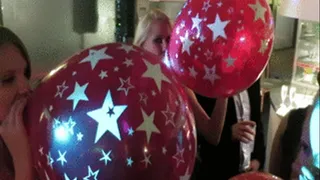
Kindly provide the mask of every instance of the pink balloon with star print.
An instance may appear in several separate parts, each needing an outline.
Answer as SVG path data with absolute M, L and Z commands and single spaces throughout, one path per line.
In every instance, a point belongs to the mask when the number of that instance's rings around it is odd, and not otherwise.
M 178 180 L 182 178 L 188 179 L 193 169 L 196 151 L 196 137 L 194 119 L 183 88 L 176 80 L 172 70 L 155 56 L 136 47 L 129 45 L 117 43 L 94 46 L 84 50 L 74 55 L 62 63 L 45 77 L 36 89 L 27 105 L 26 113 L 27 127 L 29 133 L 33 159 L 40 179 L 63 179 L 67 180 L 78 179 L 95 179 L 112 180 L 133 179 Z
M 274 27 L 272 13 L 266 0 L 205 0 L 201 1 L 197 0 L 188 0 L 176 19 L 172 34 L 168 52 L 167 59 L 171 66 L 182 82 L 197 93 L 209 97 L 225 97 L 233 95 L 246 89 L 256 81 L 260 76 L 268 63 L 273 45 L 274 35 Z

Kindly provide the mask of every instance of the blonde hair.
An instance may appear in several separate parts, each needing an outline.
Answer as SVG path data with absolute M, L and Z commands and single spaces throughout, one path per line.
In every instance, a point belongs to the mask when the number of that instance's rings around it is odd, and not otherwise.
M 141 47 L 144 42 L 146 41 L 152 22 L 156 20 L 167 22 L 169 27 L 171 28 L 171 23 L 169 18 L 165 13 L 158 9 L 153 9 L 147 13 L 139 22 L 137 26 L 134 39 L 133 44 L 139 47 Z

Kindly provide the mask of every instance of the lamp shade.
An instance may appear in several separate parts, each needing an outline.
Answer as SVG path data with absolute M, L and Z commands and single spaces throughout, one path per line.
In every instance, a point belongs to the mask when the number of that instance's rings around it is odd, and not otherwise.
M 280 6 L 279 13 L 284 16 L 301 19 L 304 20 L 320 22 L 319 17 L 319 0 L 283 0 Z

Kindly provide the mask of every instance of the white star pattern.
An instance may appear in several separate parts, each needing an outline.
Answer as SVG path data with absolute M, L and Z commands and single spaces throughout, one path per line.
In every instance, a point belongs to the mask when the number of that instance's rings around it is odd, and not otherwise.
M 68 100 L 72 100 L 73 102 L 73 109 L 74 111 L 77 106 L 80 100 L 81 101 L 87 101 L 89 100 L 86 94 L 85 93 L 86 89 L 89 84 L 90 83 L 87 83 L 82 86 L 79 85 L 77 81 L 75 84 L 74 92 L 66 99 Z
M 40 123 L 42 121 L 44 117 L 48 120 L 51 120 L 51 116 L 50 113 L 47 108 L 44 108 L 43 112 L 41 114 L 39 121 Z
M 265 23 L 265 12 L 268 10 L 260 4 L 259 0 L 256 0 L 256 4 L 250 4 L 248 5 L 251 9 L 255 11 L 255 16 L 254 21 L 256 21 L 260 19 L 264 22 L 262 23 Z
M 114 67 L 114 72 L 118 72 L 119 71 L 119 67 Z
M 102 69 L 99 75 L 99 76 L 101 79 L 102 80 L 107 77 L 108 77 L 107 72 L 108 71 L 102 71 Z
M 164 155 L 168 152 L 167 151 L 166 147 L 162 147 L 162 152 Z
M 165 111 L 161 111 L 161 113 L 165 116 L 166 120 L 165 124 L 168 125 L 168 124 L 172 124 L 173 127 L 175 127 L 174 119 L 175 113 L 170 111 L 170 108 L 168 104 L 167 103 L 166 109 Z
M 186 52 L 190 55 L 191 55 L 190 52 L 190 48 L 193 44 L 194 42 L 191 40 L 189 38 L 188 32 L 186 32 L 184 37 L 181 36 L 180 39 L 182 43 L 182 53 Z
M 47 165 L 51 167 L 51 169 L 53 169 L 53 165 L 54 161 L 52 157 L 50 151 L 47 155 Z
M 92 170 L 90 166 L 88 166 L 88 175 L 82 179 L 85 180 L 89 180 L 89 178 L 92 179 L 90 178 L 94 178 L 94 180 L 97 180 L 97 177 L 99 173 L 99 170 L 98 170 L 94 172 Z
M 126 67 L 133 66 L 134 65 L 132 61 L 132 59 L 127 59 L 126 57 L 126 60 L 122 63 L 126 65 Z
M 121 85 L 117 90 L 118 91 L 124 91 L 125 95 L 128 96 L 129 90 L 135 88 L 130 82 L 130 77 L 129 77 L 125 80 L 121 78 L 119 78 Z
M 199 13 L 197 13 L 196 17 L 192 17 L 192 20 L 193 24 L 191 29 L 192 31 L 195 27 L 196 28 L 198 33 L 200 33 L 201 29 L 200 31 L 200 24 L 202 21 L 203 20 L 199 18 Z
M 120 45 L 122 46 L 117 49 L 122 49 L 123 50 L 128 54 L 132 51 L 136 52 L 136 51 L 133 46 L 124 44 L 122 44 Z
M 70 179 L 65 172 L 64 175 L 65 180 L 70 180 Z M 77 180 L 76 176 L 73 180 Z
M 133 161 L 131 157 L 130 157 L 128 158 L 127 159 L 127 166 L 128 166 L 132 167 Z
M 42 157 L 44 155 L 43 151 L 43 147 L 41 146 L 38 151 L 39 151 L 39 152 L 41 155 Z
M 191 176 L 189 173 L 189 167 L 188 167 L 184 175 L 182 176 L 180 176 L 180 180 L 189 180 Z
M 160 134 L 160 130 L 158 129 L 154 123 L 154 116 L 155 112 L 152 112 L 150 116 L 149 116 L 145 113 L 143 109 L 142 110 L 143 117 L 143 121 L 142 124 L 135 130 L 138 131 L 145 131 L 147 138 L 147 143 L 149 144 L 151 137 L 152 133 L 156 133 Z
M 218 7 L 222 7 L 223 4 L 220 0 L 217 4 Z
M 62 84 L 57 86 L 57 93 L 56 91 L 55 97 L 59 96 L 61 99 L 63 96 L 63 94 L 66 89 L 68 89 L 68 86 L 64 85 L 66 84 L 66 82 L 65 80 Z
M 224 61 L 227 63 L 227 67 L 229 67 L 233 66 L 234 68 L 234 63 L 236 59 L 231 57 L 230 53 L 228 57 L 228 59 L 227 57 Z
M 83 137 L 83 135 L 80 131 L 77 135 L 77 141 L 82 141 Z
M 148 166 L 148 164 L 152 165 L 150 160 L 151 156 L 152 155 L 148 155 L 148 157 L 145 153 L 144 155 L 144 160 L 143 160 L 140 162 L 145 163 L 145 168 L 149 167 Z
M 217 14 L 215 20 L 215 22 L 211 24 L 208 24 L 207 27 L 211 30 L 213 34 L 212 37 L 212 41 L 215 41 L 218 37 L 222 37 L 226 39 L 227 39 L 227 35 L 225 34 L 225 30 L 224 30 L 226 26 L 227 26 L 230 21 L 229 20 L 225 21 L 221 21 L 219 14 Z
M 206 57 L 206 59 L 207 61 L 212 60 L 213 52 L 208 49 L 207 50 L 204 54 Z
M 129 136 L 133 136 L 134 131 L 132 127 L 131 126 L 128 130 L 128 134 Z
M 69 117 L 68 122 L 65 122 L 64 125 L 67 129 L 67 130 L 72 136 L 74 133 L 73 129 L 76 124 L 75 120 L 74 122 L 72 118 L 73 117 Z
M 206 13 L 210 7 L 212 7 L 210 4 L 210 0 L 208 0 L 204 2 L 203 4 L 202 11 L 203 9 Z
M 220 79 L 220 75 L 219 77 L 216 73 L 216 68 L 215 64 L 212 68 L 209 68 L 205 65 L 204 64 L 206 74 L 205 75 L 203 78 L 204 79 L 209 80 L 213 86 L 214 82 L 215 84 L 215 80 Z
M 146 105 L 147 105 L 147 101 L 148 97 L 145 93 L 139 93 L 140 98 L 140 102 L 142 102 Z
M 259 50 L 259 53 L 264 54 L 265 52 L 268 48 L 268 41 L 266 40 L 261 40 L 261 46 Z
M 184 151 L 184 148 L 180 149 L 178 144 L 176 145 L 177 147 L 177 151 L 175 155 L 173 157 L 176 161 L 177 162 L 177 166 L 176 167 L 178 168 L 180 164 L 181 163 L 185 163 L 183 155 Z
M 104 100 L 102 107 L 100 108 L 87 113 L 88 117 L 89 116 L 98 123 L 97 131 L 96 132 L 95 143 L 97 143 L 100 138 L 108 131 L 109 131 L 119 140 L 121 140 L 121 138 L 118 125 L 117 123 L 118 119 L 125 110 L 127 107 L 127 105 L 118 105 L 114 106 L 114 105 L 110 90 L 109 90 Z
M 152 78 L 155 82 L 158 88 L 159 92 L 161 92 L 161 85 L 162 81 L 167 81 L 165 82 L 171 83 L 171 82 L 162 72 L 160 64 L 156 64 L 154 65 L 145 60 L 144 59 L 145 65 L 146 63 L 147 68 L 146 72 L 143 73 L 142 77 L 148 78 Z
M 45 172 L 46 180 L 50 180 L 50 178 L 47 173 L 45 170 Z
M 200 42 L 204 43 L 203 42 L 207 39 L 206 38 L 202 33 L 200 36 Z
M 61 153 L 60 149 L 58 152 L 59 154 L 59 158 L 57 160 L 58 163 L 60 161 L 62 166 L 64 166 L 64 163 L 67 163 L 67 161 L 65 157 L 66 153 L 67 152 Z
M 107 152 L 109 153 L 105 153 L 105 152 L 106 151 L 102 150 L 102 158 L 98 159 L 101 161 L 104 161 L 105 165 L 109 164 L 108 163 L 109 160 L 111 162 L 112 161 L 110 157 L 111 151 L 111 150 Z
M 80 60 L 80 64 L 83 63 L 90 62 L 92 70 L 94 70 L 94 69 L 98 63 L 99 61 L 104 60 L 113 59 L 113 57 L 112 57 L 107 54 L 106 53 L 107 48 L 106 47 L 99 50 L 92 50 L 94 49 L 89 50 L 89 55 L 81 61 Z

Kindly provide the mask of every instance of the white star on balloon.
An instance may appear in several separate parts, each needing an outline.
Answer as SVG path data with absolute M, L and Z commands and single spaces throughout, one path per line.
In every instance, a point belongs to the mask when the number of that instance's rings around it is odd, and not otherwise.
M 107 152 L 109 153 L 105 153 L 105 152 L 103 149 L 102 151 L 102 158 L 100 158 L 100 161 L 104 161 L 104 162 L 106 166 L 109 160 L 111 162 L 112 161 L 110 157 L 111 151 L 111 150 Z
M 131 167 L 133 163 L 133 161 L 131 157 L 127 158 L 127 166 L 130 166 Z
M 230 54 L 229 54 L 228 58 L 225 59 L 226 64 L 227 62 L 227 67 L 233 66 L 234 68 L 234 63 L 236 59 L 237 58 L 232 58 Z
M 125 80 L 121 78 L 119 78 L 120 82 L 121 82 L 121 86 L 116 90 L 118 91 L 124 91 L 125 95 L 128 96 L 129 90 L 135 88 L 131 83 L 130 81 L 130 77 L 129 77 Z
M 97 50 L 95 50 L 93 49 L 89 50 L 89 55 L 83 59 L 80 63 L 81 65 L 81 63 L 90 62 L 92 70 L 95 68 L 99 61 L 104 60 L 113 59 L 113 57 L 107 54 L 106 53 L 107 47 Z
M 88 112 L 87 115 L 91 117 L 93 119 L 98 123 L 98 125 L 95 138 L 95 143 L 97 143 L 100 138 L 108 131 L 110 131 L 118 140 L 122 140 L 121 139 L 119 128 L 117 123 L 118 119 L 127 107 L 127 105 L 118 105 L 114 106 L 114 105 L 110 90 L 109 90 L 104 100 L 102 107 L 98 109 Z M 110 110 L 112 110 L 113 111 L 109 114 Z
M 149 116 L 145 113 L 143 109 L 142 110 L 143 117 L 143 121 L 142 124 L 135 130 L 138 131 L 145 131 L 147 138 L 147 143 L 149 143 L 151 138 L 152 133 L 156 133 L 160 134 L 160 130 L 158 129 L 154 123 L 154 114 L 156 113 L 152 112 L 150 116 Z
M 208 0 L 204 2 L 203 4 L 202 11 L 203 9 L 206 13 L 210 7 L 212 7 L 210 4 L 210 0 Z
M 166 147 L 162 147 L 162 152 L 164 155 L 168 152 L 167 151 Z
M 181 35 L 180 40 L 182 43 L 182 53 L 187 52 L 190 56 L 190 48 L 193 44 L 194 42 L 191 40 L 190 40 L 188 36 L 189 36 L 188 32 L 186 32 L 184 37 L 182 37 Z
M 256 21 L 260 19 L 264 22 L 262 23 L 265 23 L 265 12 L 268 10 L 260 4 L 259 0 L 256 0 L 256 4 L 250 4 L 248 5 L 251 9 L 255 11 L 255 16 L 254 21 Z
M 74 122 L 72 118 L 73 117 L 69 117 L 69 118 L 68 122 L 65 122 L 64 125 L 67 129 L 67 130 L 72 136 L 74 133 L 73 129 L 76 124 L 75 120 Z
M 128 130 L 128 134 L 129 136 L 133 136 L 134 131 L 132 127 L 131 126 Z
M 188 167 L 184 175 L 182 176 L 180 176 L 180 180 L 189 180 L 191 176 L 188 172 L 189 172 L 189 167 Z
M 161 111 L 161 113 L 165 116 L 166 120 L 165 125 L 172 124 L 173 127 L 175 127 L 174 119 L 175 113 L 170 111 L 170 108 L 168 104 L 167 103 L 166 109 L 165 111 Z
M 122 44 L 120 45 L 122 46 L 117 49 L 122 49 L 123 50 L 128 54 L 130 53 L 128 52 L 135 51 L 136 51 L 133 46 L 124 44 Z
M 89 84 L 90 83 L 87 83 L 82 86 L 79 85 L 77 81 L 75 85 L 74 92 L 66 99 L 68 100 L 72 100 L 73 102 L 73 109 L 74 111 L 77 105 L 78 105 L 79 101 L 87 101 L 89 100 L 86 94 L 85 93 L 86 89 Z
M 155 82 L 158 88 L 159 92 L 161 92 L 161 85 L 162 81 L 167 81 L 165 82 L 171 83 L 171 82 L 162 72 L 160 64 L 156 64 L 154 65 L 149 62 L 145 60 L 144 59 L 145 65 L 146 63 L 147 68 L 146 72 L 143 73 L 142 77 L 148 78 L 152 78 Z
M 57 85 L 57 91 L 55 95 L 55 97 L 60 96 L 58 97 L 62 98 L 63 94 L 66 89 L 68 89 L 68 86 L 64 85 L 66 84 L 66 81 L 64 81 L 61 85 Z
M 94 180 L 97 180 L 97 175 L 98 177 L 99 170 L 98 170 L 94 172 L 92 170 L 90 166 L 88 166 L 88 175 L 82 179 L 85 180 L 89 180 L 89 178 L 92 179 L 90 178 L 94 178 Z
M 220 75 L 219 77 L 216 73 L 216 68 L 215 64 L 212 68 L 209 68 L 205 65 L 204 64 L 206 74 L 205 75 L 203 78 L 204 79 L 206 79 L 210 81 L 212 85 L 215 83 L 215 80 L 220 79 Z
M 50 180 L 50 178 L 47 173 L 45 170 L 45 172 L 46 180 Z
M 39 151 L 39 152 L 41 155 L 42 157 L 44 155 L 43 151 L 43 147 L 41 146 L 38 151 Z
M 108 77 L 107 72 L 108 71 L 101 71 L 99 75 L 99 76 L 101 79 L 102 80 L 107 77 Z
M 151 156 L 152 155 L 148 155 L 148 157 L 145 153 L 144 155 L 144 160 L 143 160 L 140 162 L 145 163 L 145 168 L 149 167 L 148 166 L 148 164 L 152 165 L 150 160 Z
M 80 131 L 77 135 L 77 139 L 78 141 L 82 141 L 83 135 Z
M 65 164 L 63 163 L 67 163 L 67 161 L 65 157 L 66 153 L 66 151 L 63 153 L 60 152 L 60 150 L 58 151 L 59 155 L 59 159 L 58 157 L 57 161 L 60 161 L 62 166 Z
M 207 39 L 206 38 L 202 33 L 200 36 L 200 42 L 204 43 L 203 42 Z
M 259 53 L 264 54 L 268 47 L 268 41 L 266 40 L 261 40 L 261 46 L 259 50 Z
M 52 170 L 53 166 L 52 166 L 54 162 L 54 161 L 52 157 L 51 158 L 51 154 L 50 151 L 47 155 L 47 166 L 48 164 L 51 168 Z
M 49 110 L 46 108 L 44 108 L 43 112 L 41 114 L 39 121 L 40 123 L 42 121 L 44 117 L 48 120 L 51 120 L 51 116 Z
M 177 147 L 177 151 L 175 155 L 173 156 L 174 160 L 175 158 L 177 162 L 177 167 L 176 165 L 177 169 L 180 164 L 181 163 L 185 163 L 183 155 L 184 151 L 184 148 L 180 149 L 178 144 L 177 146 L 176 144 Z
M 147 105 L 147 101 L 148 97 L 145 93 L 139 93 L 140 98 L 140 102 L 142 102 L 146 105 Z
M 201 17 L 200 19 L 199 17 L 199 13 L 196 13 L 198 14 L 194 17 L 192 17 L 192 20 L 193 24 L 191 29 L 192 31 L 195 27 L 196 28 L 198 33 L 200 33 L 200 26 L 199 26 L 202 21 Z
M 198 74 L 195 70 L 194 66 L 193 66 L 190 68 L 189 66 L 190 76 L 196 79 L 197 74 Z
M 211 30 L 213 34 L 212 37 L 212 41 L 214 41 L 219 37 L 221 36 L 222 37 L 226 39 L 227 39 L 227 35 L 225 33 L 225 28 L 230 21 L 230 20 L 225 21 L 221 21 L 219 14 L 217 14 L 215 20 L 215 22 L 211 24 L 208 24 L 207 27 Z
M 206 59 L 207 61 L 212 60 L 213 52 L 208 49 L 207 50 L 204 54 L 206 57 Z
M 126 60 L 122 63 L 126 65 L 126 67 L 133 66 L 134 65 L 132 61 L 132 59 L 127 59 L 126 57 Z
M 70 180 L 70 178 L 68 177 L 66 173 L 64 173 L 64 176 L 65 180 Z M 77 180 L 77 177 L 76 177 L 72 180 Z

